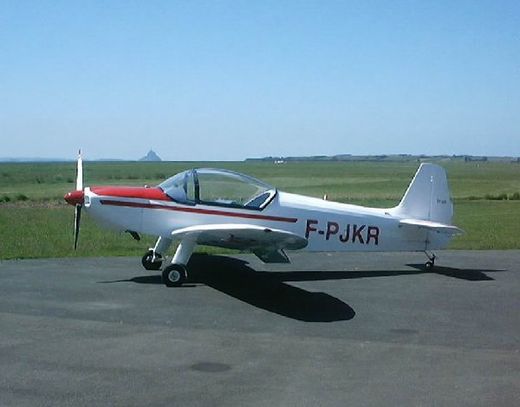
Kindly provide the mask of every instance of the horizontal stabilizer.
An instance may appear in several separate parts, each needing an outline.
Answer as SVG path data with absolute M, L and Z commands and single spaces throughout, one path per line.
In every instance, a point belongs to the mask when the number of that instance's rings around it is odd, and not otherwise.
M 437 222 L 415 219 L 403 219 L 399 221 L 400 226 L 414 227 L 440 233 L 451 235 L 464 234 L 463 230 L 455 226 L 441 223 Z

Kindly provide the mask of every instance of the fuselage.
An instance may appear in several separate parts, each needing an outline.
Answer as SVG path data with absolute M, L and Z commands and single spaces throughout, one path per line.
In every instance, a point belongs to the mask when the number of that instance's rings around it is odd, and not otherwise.
M 91 187 L 84 190 L 84 209 L 102 225 L 121 231 L 130 231 L 169 238 L 173 231 L 194 225 L 232 224 L 247 224 L 288 231 L 308 239 L 307 251 L 413 251 L 434 250 L 444 248 L 449 242 L 449 236 L 429 232 L 421 229 L 404 228 L 399 224 L 400 218 L 392 208 L 388 209 L 371 208 L 328 201 L 310 197 L 278 191 L 263 209 L 236 208 L 223 205 L 182 204 L 173 200 L 159 188 L 113 187 Z

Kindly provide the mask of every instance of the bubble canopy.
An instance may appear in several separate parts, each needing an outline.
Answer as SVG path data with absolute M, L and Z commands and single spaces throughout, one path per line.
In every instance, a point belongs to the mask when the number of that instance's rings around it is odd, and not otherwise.
M 170 198 L 179 203 L 194 205 L 198 204 L 222 206 L 239 208 L 261 210 L 268 205 L 276 194 L 276 189 L 272 186 L 250 176 L 227 170 L 207 168 L 191 169 L 174 175 L 158 185 Z

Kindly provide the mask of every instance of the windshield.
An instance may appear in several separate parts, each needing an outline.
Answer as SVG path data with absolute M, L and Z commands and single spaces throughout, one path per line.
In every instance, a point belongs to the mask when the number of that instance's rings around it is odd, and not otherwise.
M 193 170 L 189 170 L 179 173 L 158 185 L 169 197 L 178 202 L 185 203 L 194 204 L 196 200 L 194 175 Z
M 226 206 L 250 209 L 262 209 L 269 203 L 276 193 L 275 188 L 254 178 L 228 170 L 212 169 L 197 169 L 183 172 L 176 175 L 163 182 L 159 186 L 164 192 L 174 200 L 181 203 Z

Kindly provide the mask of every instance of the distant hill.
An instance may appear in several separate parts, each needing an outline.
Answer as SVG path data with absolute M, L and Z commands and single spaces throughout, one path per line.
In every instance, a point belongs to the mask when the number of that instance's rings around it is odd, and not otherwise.
M 141 161 L 150 161 L 155 162 L 162 161 L 162 159 L 152 150 L 151 150 L 146 154 L 147 155 L 138 160 Z

